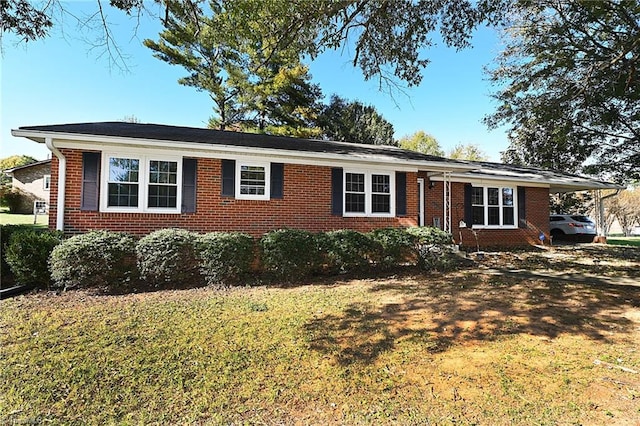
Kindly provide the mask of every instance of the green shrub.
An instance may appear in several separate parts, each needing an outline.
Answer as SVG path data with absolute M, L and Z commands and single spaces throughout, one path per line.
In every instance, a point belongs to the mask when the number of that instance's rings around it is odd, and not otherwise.
M 135 240 L 133 236 L 124 233 L 105 231 L 94 231 L 72 237 L 64 241 L 54 249 L 50 256 L 49 265 L 53 282 L 56 287 L 65 289 L 96 287 L 107 288 L 111 290 L 128 290 L 135 281 L 136 270 L 135 257 Z
M 454 253 L 454 248 L 451 234 L 437 228 L 431 227 L 413 227 L 407 229 L 407 232 L 415 237 L 416 250 L 417 256 L 417 265 L 421 268 L 428 270 L 448 270 L 458 265 L 461 258 Z
M 30 229 L 13 232 L 9 240 L 5 255 L 7 264 L 8 264 L 16 282 L 23 285 L 33 286 L 37 288 L 49 288 L 50 277 L 47 265 L 50 254 L 56 245 L 60 244 L 61 240 L 61 236 L 59 232 L 53 231 L 39 231 Z
M 186 230 L 178 229 L 162 229 L 154 232 L 140 239 L 136 246 L 137 262 L 140 276 L 147 284 L 156 288 L 173 288 L 188 287 L 201 284 L 200 279 L 198 261 L 195 254 L 194 245 L 197 235 Z
M 420 244 L 438 244 L 449 245 L 453 243 L 452 236 L 451 234 L 442 230 L 438 228 L 432 227 L 409 227 L 411 228 L 406 228 L 406 232 L 411 236 L 415 237 L 415 243 Z
M 9 208 L 9 212 L 13 214 L 28 214 L 33 213 L 33 202 L 37 199 L 34 195 L 17 188 L 9 188 L 4 190 L 0 198 L 0 204 Z
M 275 278 L 284 281 L 297 281 L 309 275 L 317 268 L 320 261 L 320 256 L 316 241 L 315 235 L 305 230 L 284 229 L 269 232 L 262 237 L 260 241 L 261 255 L 262 262 L 265 270 Z
M 374 230 L 368 234 L 372 241 L 378 244 L 381 250 L 376 254 L 376 259 L 379 265 L 384 268 L 396 267 L 415 260 L 415 237 L 411 235 L 404 228 L 385 228 Z
M 351 230 L 338 230 L 318 234 L 316 238 L 319 250 L 323 260 L 323 268 L 328 272 L 347 272 L 365 269 L 370 266 L 372 260 L 381 249 L 378 243 L 374 242 L 369 235 Z
M 254 242 L 252 237 L 248 235 L 240 233 L 231 233 L 215 232 L 199 236 L 196 241 L 196 250 L 200 265 L 200 272 L 208 285 L 227 284 L 237 283 L 244 278 L 250 273 L 252 264 L 254 259 Z
M 8 263 L 6 261 L 6 253 L 12 233 L 28 231 L 34 230 L 34 227 L 30 225 L 0 225 L 0 270 L 3 287 L 8 287 L 5 283 L 12 282 L 14 278 Z

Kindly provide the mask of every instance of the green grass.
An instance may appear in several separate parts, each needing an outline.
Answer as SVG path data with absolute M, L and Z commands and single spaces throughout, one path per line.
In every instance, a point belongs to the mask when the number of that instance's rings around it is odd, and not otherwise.
M 201 289 L 116 296 L 97 295 L 79 290 L 59 295 L 43 293 L 0 301 L 0 423 L 91 424 L 519 424 L 630 424 L 639 417 L 637 379 L 625 371 L 594 366 L 595 358 L 639 370 L 640 293 L 633 287 L 551 283 L 500 278 L 501 286 L 494 285 L 497 278 L 473 270 L 445 275 L 406 276 L 305 285 L 294 288 L 243 288 L 228 290 Z M 636 272 L 638 261 L 634 257 L 630 269 Z
M 607 238 L 607 244 L 618 245 L 629 246 L 640 247 L 640 237 L 611 237 Z
M 23 225 L 34 224 L 34 214 L 11 214 L 4 210 L 0 210 L 0 225 Z M 44 227 L 48 226 L 48 215 L 38 215 L 37 222 L 34 226 L 39 227 Z

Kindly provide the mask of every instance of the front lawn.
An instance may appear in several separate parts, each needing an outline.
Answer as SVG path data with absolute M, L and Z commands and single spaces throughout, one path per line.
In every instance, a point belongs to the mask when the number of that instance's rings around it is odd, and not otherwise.
M 203 289 L 109 296 L 77 291 L 59 295 L 46 292 L 0 301 L 0 423 L 93 424 L 117 423 L 134 424 L 381 424 L 633 424 L 640 416 L 640 287 L 629 284 L 640 280 L 640 249 L 594 245 L 582 248 L 561 248 L 535 253 L 491 254 L 474 269 L 448 274 L 410 274 L 358 280 L 319 281 L 292 288 L 237 288 L 229 290 Z
M 34 225 L 34 214 L 11 214 L 6 211 L 6 209 L 2 209 L 4 210 L 0 210 L 0 225 L 33 225 L 37 227 L 46 227 L 48 224 L 48 214 L 41 214 L 37 216 L 36 224 Z
M 640 247 L 640 237 L 610 237 L 606 240 L 608 244 L 629 246 Z

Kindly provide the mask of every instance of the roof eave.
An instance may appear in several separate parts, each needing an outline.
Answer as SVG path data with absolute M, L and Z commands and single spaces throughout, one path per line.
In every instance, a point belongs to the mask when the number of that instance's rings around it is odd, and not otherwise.
M 90 142 L 104 144 L 124 144 L 148 148 L 150 142 L 159 147 L 187 148 L 193 151 L 213 151 L 246 154 L 252 153 L 262 155 L 282 156 L 293 158 L 317 158 L 330 159 L 354 162 L 366 162 L 384 164 L 397 163 L 402 161 L 402 165 L 421 169 L 426 168 L 438 171 L 454 171 L 461 172 L 473 170 L 474 166 L 464 163 L 440 162 L 424 160 L 401 160 L 396 158 L 368 158 L 364 156 L 324 153 L 313 151 L 303 151 L 269 148 L 260 148 L 223 144 L 208 144 L 200 142 L 162 140 L 158 139 L 139 138 L 116 136 L 109 136 L 89 134 L 57 132 L 33 130 L 15 129 L 11 131 L 13 136 L 24 137 L 39 143 L 44 143 L 47 138 L 80 142 Z

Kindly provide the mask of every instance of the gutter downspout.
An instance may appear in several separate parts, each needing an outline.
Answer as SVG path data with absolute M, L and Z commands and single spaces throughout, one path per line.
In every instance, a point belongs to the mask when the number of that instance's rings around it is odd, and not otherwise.
M 600 221 L 599 225 L 602 235 L 606 237 L 608 232 L 605 232 L 605 213 L 604 200 L 615 196 L 619 194 L 620 189 L 616 189 L 614 193 L 603 196 L 601 194 L 602 190 L 598 190 L 599 208 L 599 216 Z
M 57 189 L 56 230 L 60 231 L 64 231 L 64 221 L 65 199 L 66 177 L 66 158 L 53 144 L 53 139 L 50 137 L 45 137 L 45 144 L 50 151 L 56 156 L 59 162 L 58 167 Z

